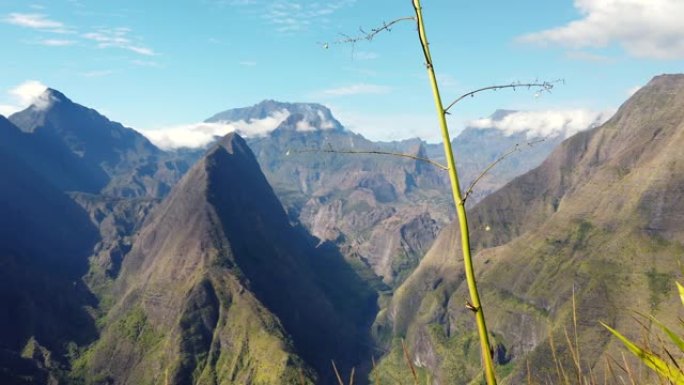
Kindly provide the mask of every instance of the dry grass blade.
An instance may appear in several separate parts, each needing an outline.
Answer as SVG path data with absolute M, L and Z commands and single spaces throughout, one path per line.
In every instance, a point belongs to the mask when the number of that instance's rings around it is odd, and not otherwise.
M 623 362 L 625 366 L 625 370 L 628 375 L 629 380 L 630 378 L 631 385 L 637 385 L 635 376 L 634 375 L 631 370 L 624 354 L 623 352 L 622 354 Z
M 575 287 L 573 283 L 572 292 L 572 299 L 573 319 L 574 335 L 576 358 L 576 363 L 578 370 L 581 369 L 581 365 L 580 358 L 581 356 L 580 351 L 580 347 L 578 341 L 578 335 L 577 326 L 578 324 L 577 319 Z
M 591 365 L 588 366 L 589 373 L 589 377 L 588 380 L 585 376 L 585 383 L 590 384 L 597 384 L 597 381 L 593 371 Z
M 349 385 L 353 385 L 354 381 L 355 371 L 355 367 L 352 367 L 349 380 Z
M 677 361 L 667 348 L 663 347 L 663 349 L 666 354 L 670 359 L 678 370 L 681 372 L 683 372 L 681 367 Z
M 612 368 L 612 366 L 609 366 L 612 378 L 619 378 L 621 383 L 624 385 L 627 385 L 623 377 L 622 376 L 616 377 L 616 375 Z M 610 358 L 624 373 L 628 373 L 626 369 L 613 357 L 609 355 Z
M 604 366 L 607 370 L 604 370 L 604 385 L 608 385 L 608 375 L 610 374 L 611 379 L 612 378 L 616 378 L 609 360 L 606 358 L 604 358 Z
M 564 333 L 568 347 L 570 351 L 572 360 L 576 371 L 577 383 L 580 384 L 582 383 L 582 374 L 581 367 L 577 353 L 576 349 L 574 348 L 566 328 L 564 328 Z
M 555 341 L 553 336 L 553 332 L 549 329 L 549 340 L 552 353 L 552 357 L 554 361 L 556 368 L 558 378 L 559 382 L 561 379 L 565 385 L 570 385 L 569 380 L 566 375 L 562 364 L 558 358 L 556 349 L 555 345 Z
M 417 374 L 414 366 L 413 363 L 410 358 L 410 355 L 404 340 L 402 338 L 402 346 L 404 354 L 405 359 L 411 371 L 414 381 L 415 385 L 419 385 Z
M 338 385 L 344 385 L 344 383 L 342 379 L 334 361 L 334 360 L 331 361 L 338 383 Z

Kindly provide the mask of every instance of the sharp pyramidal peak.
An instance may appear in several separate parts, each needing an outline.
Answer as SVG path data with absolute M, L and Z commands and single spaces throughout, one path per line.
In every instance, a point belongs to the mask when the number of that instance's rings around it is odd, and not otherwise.
M 273 383 L 298 378 L 300 373 L 308 379 L 328 384 L 332 377 L 330 359 L 347 369 L 358 365 L 367 350 L 368 338 L 363 336 L 374 314 L 374 295 L 355 275 L 334 248 L 317 247 L 301 228 L 292 227 L 245 141 L 236 134 L 229 134 L 213 146 L 148 218 L 124 263 L 114 289 L 120 299 L 109 316 L 110 320 L 93 352 L 90 367 L 94 375 L 110 373 L 115 384 L 133 380 L 137 383 L 161 381 L 167 371 L 170 383 L 183 384 L 194 378 L 216 379 L 228 375 L 236 382 Z M 119 325 L 128 324 L 132 318 L 142 323 L 145 336 L 133 335 L 130 339 L 120 338 Z M 160 363 L 157 369 L 149 369 L 153 363 Z

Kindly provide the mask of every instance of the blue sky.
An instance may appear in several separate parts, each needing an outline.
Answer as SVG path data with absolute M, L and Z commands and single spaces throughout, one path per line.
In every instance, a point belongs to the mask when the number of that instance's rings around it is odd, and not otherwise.
M 58 89 L 77 102 L 97 109 L 108 117 L 139 130 L 154 130 L 193 124 L 225 109 L 251 105 L 265 99 L 295 102 L 318 102 L 329 106 L 344 125 L 373 139 L 398 139 L 415 136 L 438 140 L 431 96 L 413 22 L 404 22 L 368 43 L 323 45 L 341 39 L 341 34 L 356 35 L 360 28 L 369 29 L 402 16 L 412 16 L 411 0 L 365 0 L 295 1 L 273 0 L 99 1 L 75 0 L 29 1 L 0 0 L 0 31 L 4 51 L 0 67 L 0 114 L 6 114 L 27 104 L 38 83 Z M 456 106 L 450 119 L 454 130 L 501 107 L 572 120 L 578 113 L 585 117 L 618 107 L 635 89 L 657 74 L 682 72 L 684 61 L 684 3 L 680 0 L 543 0 L 493 1 L 423 0 L 423 5 L 434 59 L 446 99 L 452 99 L 466 91 L 486 85 L 521 81 L 565 79 L 565 84 L 538 98 L 530 91 L 502 91 L 481 95 Z

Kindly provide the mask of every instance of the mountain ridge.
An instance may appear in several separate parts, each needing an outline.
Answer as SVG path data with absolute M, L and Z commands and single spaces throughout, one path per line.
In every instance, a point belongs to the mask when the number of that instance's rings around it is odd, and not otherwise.
M 614 117 L 600 127 L 576 135 L 566 140 L 538 168 L 518 177 L 471 209 L 469 218 L 480 290 L 499 364 L 511 375 L 503 383 L 525 382 L 526 358 L 534 368 L 533 379 L 545 381 L 556 376 L 549 348 L 549 335 L 563 342 L 563 329 L 572 327 L 572 303 L 576 303 L 579 339 L 584 359 L 594 373 L 603 373 L 602 358 L 620 351 L 617 343 L 598 323 L 599 319 L 623 330 L 634 330 L 627 306 L 635 306 L 664 320 L 674 320 L 675 315 L 667 310 L 675 305 L 668 288 L 677 270 L 677 259 L 683 248 L 681 202 L 675 198 L 681 191 L 684 160 L 679 149 L 684 139 L 684 76 L 658 76 L 623 104 Z M 396 292 L 391 304 L 379 315 L 376 327 L 380 335 L 404 335 L 441 384 L 452 381 L 466 382 L 477 375 L 477 352 L 461 346 L 474 338 L 472 314 L 463 307 L 463 298 L 467 298 L 459 252 L 458 230 L 453 223 L 442 232 L 414 272 Z M 380 365 L 386 370 L 396 365 L 389 359 Z M 564 352 L 559 359 L 569 366 L 569 357 Z M 452 356 L 439 355 L 445 349 L 452 349 Z

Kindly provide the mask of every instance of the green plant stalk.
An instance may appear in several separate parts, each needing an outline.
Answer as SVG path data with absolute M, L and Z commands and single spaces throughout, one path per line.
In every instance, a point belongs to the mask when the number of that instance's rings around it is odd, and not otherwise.
M 432 61 L 423 18 L 420 0 L 412 0 L 415 11 L 419 37 L 426 61 L 426 66 L 440 125 L 449 174 L 452 193 L 460 228 L 465 273 L 470 296 L 470 304 L 475 314 L 484 367 L 484 373 L 488 385 L 497 385 L 484 313 L 480 300 L 473 267 L 468 226 L 464 200 L 461 193 L 457 171 L 455 164 L 446 117 Z

